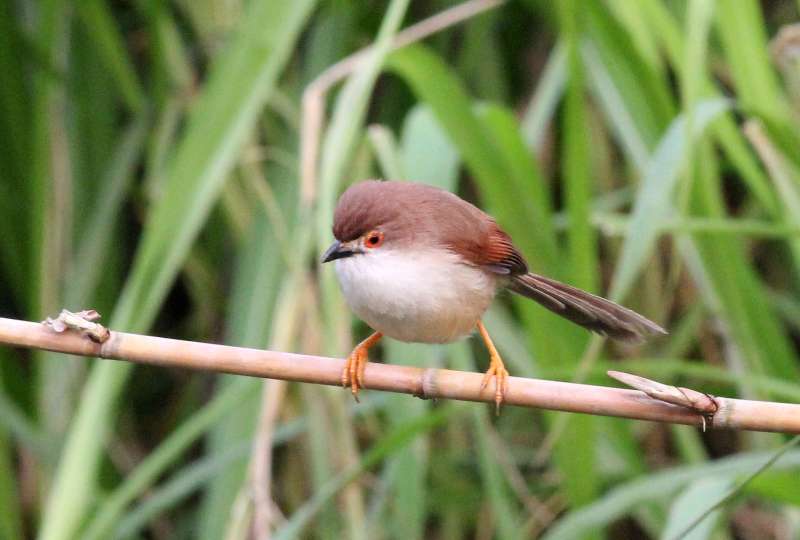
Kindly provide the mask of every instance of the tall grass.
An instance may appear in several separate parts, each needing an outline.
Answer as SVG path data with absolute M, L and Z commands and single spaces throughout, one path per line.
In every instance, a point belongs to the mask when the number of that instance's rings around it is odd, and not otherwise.
M 446 1 L 345 2 L 208 0 L 203 2 L 16 2 L 0 1 L 0 267 L 2 315 L 38 319 L 60 307 L 99 309 L 112 328 L 227 343 L 343 355 L 367 329 L 350 316 L 330 270 L 317 265 L 337 196 L 350 182 L 369 177 L 401 177 L 451 189 L 487 209 L 513 237 L 535 270 L 625 302 L 672 330 L 669 336 L 637 348 L 604 343 L 531 303 L 501 295 L 485 319 L 514 374 L 606 383 L 602 371 L 626 360 L 630 369 L 718 394 L 797 401 L 800 394 L 800 238 L 800 121 L 796 35 L 798 3 L 745 0 L 603 0 L 508 3 L 400 50 L 390 48 L 396 32 L 454 4 Z M 707 512 L 690 538 L 793 538 L 800 535 L 800 454 L 793 448 L 744 487 L 737 487 L 786 443 L 784 438 L 669 428 L 626 421 L 505 409 L 499 418 L 479 404 L 433 403 L 366 391 L 359 406 L 344 392 L 301 385 L 287 388 L 238 377 L 183 373 L 2 349 L 0 356 L 0 538 L 245 538 L 264 503 L 253 495 L 259 467 L 271 470 L 272 530 L 277 538 L 673 538 Z M 487 353 L 472 340 L 440 348 L 389 342 L 373 360 L 484 370 Z M 303 90 L 328 67 L 371 43 L 373 48 L 349 79 L 325 97 L 325 126 L 301 136 Z M 321 150 L 310 192 L 301 191 L 299 159 L 314 136 Z M 263 401 L 280 397 L 276 421 L 262 415 Z M 273 452 L 253 452 L 254 441 L 266 435 Z

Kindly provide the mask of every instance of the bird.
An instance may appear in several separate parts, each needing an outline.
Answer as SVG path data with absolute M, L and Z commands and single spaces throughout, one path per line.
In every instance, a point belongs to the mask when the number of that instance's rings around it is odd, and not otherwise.
M 580 289 L 530 271 L 524 256 L 490 215 L 452 192 L 426 184 L 393 180 L 365 180 L 351 185 L 340 197 L 334 211 L 332 232 L 335 239 L 321 257 L 321 263 L 334 262 L 335 272 L 347 306 L 375 332 L 357 345 L 346 359 L 340 382 L 357 399 L 363 384 L 369 350 L 385 336 L 404 342 L 439 344 L 452 342 L 467 337 L 477 330 L 489 352 L 489 367 L 482 378 L 481 391 L 494 379 L 494 402 L 498 411 L 505 397 L 509 374 L 481 318 L 500 290 L 505 289 L 533 300 L 549 310 L 587 329 L 610 338 L 630 342 L 639 342 L 650 336 L 667 333 L 662 327 L 630 309 Z

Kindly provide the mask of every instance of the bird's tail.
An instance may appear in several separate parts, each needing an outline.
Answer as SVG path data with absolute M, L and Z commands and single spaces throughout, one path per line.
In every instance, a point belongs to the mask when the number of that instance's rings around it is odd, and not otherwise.
M 533 273 L 529 273 L 512 277 L 508 288 L 516 293 L 532 299 L 551 311 L 575 323 L 600 334 L 616 339 L 631 342 L 639 342 L 653 334 L 666 334 L 665 330 L 655 323 L 633 311 L 608 300 L 571 286 Z

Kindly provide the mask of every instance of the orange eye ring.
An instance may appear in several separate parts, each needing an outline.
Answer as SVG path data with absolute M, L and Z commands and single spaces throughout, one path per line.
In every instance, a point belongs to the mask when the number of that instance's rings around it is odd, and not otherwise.
M 384 239 L 384 233 L 380 231 L 374 230 L 366 234 L 364 238 L 364 243 L 365 247 L 372 249 L 379 247 L 383 243 Z

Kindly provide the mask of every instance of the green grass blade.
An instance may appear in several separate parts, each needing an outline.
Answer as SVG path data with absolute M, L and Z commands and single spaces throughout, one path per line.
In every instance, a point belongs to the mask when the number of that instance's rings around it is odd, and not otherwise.
M 649 159 L 649 140 L 640 132 L 635 111 L 631 110 L 625 96 L 614 79 L 612 74 L 590 42 L 582 47 L 588 85 L 605 115 L 610 121 L 610 128 L 615 135 L 627 156 L 637 168 L 644 169 Z
M 798 492 L 796 484 L 796 474 L 791 472 L 784 472 L 768 471 L 753 479 L 751 483 L 746 487 L 746 492 L 761 497 L 765 498 L 779 504 L 790 504 L 796 507 L 800 507 L 800 492 Z
M 497 458 L 497 453 L 492 443 L 488 418 L 490 412 L 484 407 L 476 408 L 471 408 L 472 431 L 476 441 L 477 464 L 483 484 L 482 491 L 491 509 L 497 538 L 504 540 L 522 539 L 524 536 L 521 529 L 522 519 L 510 494 Z M 475 371 L 474 359 L 465 345 L 461 343 L 450 347 L 455 369 Z
M 147 497 L 125 514 L 115 527 L 115 537 L 125 538 L 136 534 L 158 515 L 186 500 L 196 491 L 211 482 L 216 478 L 230 474 L 233 466 L 245 465 L 253 445 L 249 438 L 235 443 L 230 441 L 218 452 L 207 452 L 203 457 L 177 471 L 164 482 L 150 491 Z M 311 424 L 307 415 L 277 426 L 273 439 L 273 445 L 278 446 L 292 441 L 305 433 Z M 375 409 L 386 406 L 386 400 L 374 399 L 366 402 L 354 412 L 365 415 L 373 413 Z M 245 394 L 254 393 L 262 385 L 256 384 L 248 388 L 241 388 Z
M 184 500 L 201 486 L 209 481 L 209 479 L 225 473 L 232 465 L 246 461 L 252 446 L 249 442 L 245 442 L 227 447 L 221 454 L 212 454 L 193 464 L 186 467 L 163 485 L 154 490 L 145 500 L 117 522 L 114 530 L 113 537 L 122 539 L 129 538 L 138 538 L 142 529 L 146 528 L 156 517 Z
M 636 137 L 641 140 L 637 147 L 652 148 L 661 136 L 663 129 L 674 115 L 674 107 L 668 89 L 665 73 L 657 71 L 642 58 L 629 35 L 625 33 L 624 29 L 603 7 L 601 2 L 585 2 L 584 20 L 586 25 L 585 40 L 582 50 L 590 53 L 590 58 L 586 60 L 587 70 L 591 71 L 593 67 L 605 73 L 618 95 L 618 109 L 623 108 L 627 111 L 630 121 L 635 124 L 638 133 Z M 615 118 L 610 124 L 617 123 Z
M 0 433 L 0 537 L 10 540 L 20 540 L 24 539 L 23 532 L 22 513 L 20 507 L 18 484 L 18 479 L 13 462 L 13 446 L 5 433 Z
M 731 337 L 738 347 L 728 358 L 729 366 L 740 374 L 743 388 L 748 388 L 748 376 L 754 374 L 765 374 L 796 378 L 800 370 L 795 353 L 767 298 L 759 275 L 749 263 L 747 255 L 737 239 L 698 234 L 694 236 L 692 242 L 679 242 L 679 248 L 690 263 L 689 268 L 706 300 L 720 318 L 727 321 L 732 329 Z M 695 181 L 692 212 L 702 216 L 719 217 L 725 213 L 716 161 L 709 147 L 705 146 L 700 162 L 702 166 Z M 698 260 L 692 255 L 696 249 Z
M 456 190 L 458 168 L 460 161 L 460 156 L 443 131 L 430 108 L 424 105 L 416 105 L 407 115 L 404 121 L 401 137 L 401 155 L 402 167 L 408 179 L 437 186 L 450 191 Z
M 694 139 L 693 135 L 695 118 L 695 109 L 702 96 L 704 83 L 706 79 L 706 66 L 707 44 L 713 10 L 713 2 L 705 0 L 700 0 L 691 4 L 686 17 L 687 35 L 686 55 L 681 74 L 681 90 L 682 112 L 684 120 L 685 138 L 690 141 Z M 686 214 L 689 199 L 691 192 L 690 186 L 692 178 L 693 160 L 693 144 L 687 144 L 682 157 L 681 170 L 684 180 L 678 191 L 676 208 L 679 215 Z
M 400 160 L 399 153 L 394 135 L 389 128 L 381 125 L 371 125 L 367 131 L 367 138 L 372 147 L 374 153 L 381 168 L 383 178 L 397 180 L 407 178 Z
M 521 121 L 521 129 L 528 147 L 537 150 L 541 149 L 546 130 L 556 112 L 557 107 L 561 99 L 566 83 L 567 70 L 566 51 L 563 44 L 557 44 L 549 57 L 540 79 L 534 95 L 529 104 Z
M 761 466 L 774 456 L 774 451 L 744 453 L 699 465 L 678 466 L 622 484 L 613 489 L 589 506 L 573 512 L 559 522 L 543 536 L 544 540 L 564 540 L 577 538 L 608 525 L 624 516 L 643 503 L 661 500 L 693 482 L 702 479 L 745 475 Z M 800 468 L 800 451 L 794 450 L 785 454 L 778 462 L 773 465 L 772 470 L 792 470 Z
M 399 29 L 409 3 L 408 0 L 393 0 L 383 18 L 379 32 L 372 47 L 371 53 L 366 57 L 356 73 L 349 78 L 337 97 L 331 120 L 323 141 L 320 167 L 318 205 L 316 219 L 316 237 L 319 246 L 327 246 L 330 239 L 330 227 L 333 220 L 333 212 L 339 189 L 344 180 L 346 168 L 352 157 L 373 87 L 390 49 L 392 39 Z M 321 283 L 323 294 L 323 311 L 326 321 L 333 321 L 333 313 L 343 306 L 340 297 L 335 294 L 336 287 L 333 281 L 332 269 L 326 268 L 322 270 Z M 332 343 L 333 325 L 324 324 L 329 338 L 324 341 Z M 327 351 L 334 353 L 342 351 Z
M 778 83 L 778 79 L 769 57 L 764 21 L 759 4 L 754 0 L 723 0 L 716 3 L 716 29 L 721 41 L 736 88 L 738 98 L 743 108 L 765 116 L 774 121 L 783 121 L 791 114 L 786 97 Z
M 132 473 L 127 476 L 122 484 L 106 497 L 81 537 L 87 540 L 105 539 L 123 515 L 127 506 L 137 497 L 152 486 L 160 475 L 168 468 L 197 440 L 214 424 L 237 407 L 243 401 L 247 400 L 259 387 L 246 379 L 241 379 L 235 384 L 229 385 L 210 402 L 194 414 L 180 426 L 136 468 Z
M 749 122 L 745 129 L 752 143 L 759 153 L 772 179 L 779 197 L 780 205 L 783 211 L 784 220 L 789 224 L 795 227 L 800 226 L 800 171 L 787 156 L 780 151 L 769 137 L 761 124 L 754 120 Z M 795 259 L 796 271 L 800 269 L 800 240 L 786 238 Z
M 114 22 L 110 7 L 100 0 L 90 0 L 76 4 L 76 11 L 91 37 L 92 42 L 96 45 L 96 49 L 112 74 L 127 105 L 134 113 L 139 111 L 145 106 L 145 97 L 132 63 L 125 50 L 125 46 Z
M 683 161 L 683 155 L 694 141 L 687 140 L 683 117 L 679 117 L 672 124 L 663 138 L 645 170 L 642 189 L 637 194 L 631 219 L 631 228 L 638 233 L 624 243 L 610 293 L 612 299 L 621 300 L 629 293 L 640 270 L 653 250 L 660 225 L 669 215 L 674 203 L 673 194 L 679 178 L 680 165 Z M 708 124 L 730 107 L 730 102 L 720 99 L 702 101 L 696 107 L 692 138 L 700 137 Z
M 212 69 L 208 84 L 198 104 L 168 174 L 163 196 L 150 215 L 131 275 L 110 322 L 112 328 L 141 331 L 150 325 L 208 213 L 243 142 L 287 59 L 292 46 L 313 4 L 313 0 L 306 0 L 289 4 L 282 2 L 261 2 L 253 5 L 234 41 Z M 114 403 L 130 371 L 130 366 L 103 361 L 94 368 L 75 418 L 56 476 L 42 524 L 41 538 L 51 540 L 71 538 L 88 510 L 102 447 L 113 420 Z
M 667 540 L 680 538 L 687 540 L 706 540 L 712 537 L 715 528 L 719 521 L 721 512 L 717 510 L 699 525 L 685 535 L 681 535 L 695 518 L 698 510 L 707 506 L 709 501 L 717 500 L 723 496 L 729 491 L 733 484 L 730 477 L 723 476 L 719 477 L 708 478 L 691 483 L 675 500 L 671 506 L 667 525 L 661 537 Z
M 29 418 L 12 399 L 4 387 L 0 392 L 0 423 L 8 433 L 12 435 L 18 444 L 33 452 L 36 456 L 47 463 L 53 458 L 54 442 L 48 438 L 46 433 Z M 4 362 L 11 360 L 4 355 L 0 355 L 0 359 Z
M 51 73 L 38 71 L 32 83 L 33 96 L 30 121 L 32 142 L 27 182 L 29 192 L 26 200 L 30 206 L 28 232 L 29 261 L 28 265 L 29 285 L 28 311 L 32 317 L 38 318 L 57 304 L 57 277 L 59 273 L 59 238 L 55 231 L 63 230 L 64 212 L 53 212 L 54 193 L 65 194 L 65 170 L 56 175 L 53 169 L 53 137 L 56 126 L 63 127 L 63 115 L 55 111 L 55 105 L 64 93 L 63 81 L 52 77 Z M 62 68 L 63 58 L 58 53 L 63 49 L 67 34 L 66 28 L 67 12 L 64 3 L 58 0 L 41 4 L 37 20 L 36 46 L 49 66 L 55 70 Z
M 767 179 L 747 145 L 731 113 L 726 115 L 712 127 L 725 152 L 750 188 L 764 206 L 773 211 L 777 210 L 777 200 L 768 185 Z M 665 5 L 657 0 L 642 0 L 638 5 L 642 10 L 648 25 L 648 35 L 662 43 L 671 62 L 681 71 L 685 70 L 684 63 L 690 56 L 685 53 L 685 44 L 687 37 L 683 35 L 673 14 Z M 706 97 L 723 96 L 707 76 L 702 89 Z
M 28 98 L 29 88 L 24 66 L 25 48 L 20 37 L 22 30 L 14 14 L 14 2 L 0 2 L 0 71 L 3 75 L 3 82 L 0 86 L 0 131 L 16 135 L 7 139 L 4 149 L 0 154 L 0 223 L 3 233 L 0 237 L 0 272 L 10 294 L 19 306 L 25 306 L 26 292 L 27 249 L 23 240 L 26 236 L 25 209 L 30 200 L 24 185 L 31 162 L 31 132 L 29 119 L 32 112 L 31 102 Z
M 446 406 L 432 413 L 426 413 L 398 426 L 376 441 L 374 445 L 364 454 L 356 465 L 334 477 L 319 490 L 315 494 L 306 504 L 295 512 L 284 526 L 278 530 L 274 536 L 275 540 L 290 540 L 300 536 L 309 523 L 333 497 L 364 472 L 378 464 L 388 455 L 404 447 L 421 434 L 434 429 L 453 417 L 456 411 L 455 407 Z
M 286 261 L 276 255 L 275 247 L 286 241 L 271 224 L 265 212 L 259 210 L 245 238 L 236 265 L 228 311 L 226 342 L 235 345 L 262 348 L 266 348 L 272 338 L 271 323 L 277 314 L 276 306 L 287 271 Z M 237 463 L 223 476 L 216 477 L 205 491 L 198 518 L 201 524 L 200 540 L 212 540 L 223 536 L 230 517 L 231 506 L 246 476 L 247 463 Z M 238 410 L 230 412 L 209 434 L 207 443 L 210 453 L 221 453 L 231 442 L 252 439 L 261 398 L 260 394 L 251 394 L 250 398 L 241 400 Z M 276 190 L 275 196 L 281 208 L 291 208 L 293 202 L 297 200 L 297 186 L 288 182 L 284 184 L 278 172 L 268 169 L 275 185 L 286 185 L 286 189 Z M 221 376 L 217 382 L 217 393 L 226 392 L 228 387 L 246 382 L 253 387 L 261 387 L 261 381 L 244 379 L 234 376 Z
M 682 529 L 678 531 L 675 535 L 676 540 L 697 536 L 696 533 L 708 527 L 708 517 L 716 517 L 722 507 L 731 501 L 740 493 L 755 479 L 759 477 L 766 471 L 770 469 L 783 455 L 800 442 L 800 436 L 796 436 L 786 443 L 765 462 L 760 467 L 749 474 L 737 485 L 723 494 L 717 494 L 715 502 L 703 510 Z
M 133 181 L 136 164 L 143 146 L 149 122 L 147 114 L 140 114 L 123 133 L 118 146 L 108 165 L 106 173 L 100 183 L 100 191 L 96 197 L 96 202 L 79 240 L 77 248 L 68 271 L 67 281 L 69 285 L 65 292 L 64 302 L 68 308 L 76 308 L 88 304 L 93 297 L 103 269 L 113 237 L 116 222 L 122 205 Z
M 577 1 L 559 2 L 561 28 L 567 50 L 568 81 L 562 120 L 563 149 L 560 161 L 565 194 L 565 203 L 570 226 L 567 232 L 568 248 L 567 252 L 570 283 L 591 292 L 598 292 L 598 247 L 594 230 L 589 220 L 590 202 L 593 196 L 593 184 L 590 172 L 592 159 L 589 149 L 589 130 L 586 101 L 584 93 L 584 70 L 579 50 L 580 30 L 580 5 Z
M 320 169 L 320 206 L 317 223 L 320 241 L 329 237 L 329 230 L 333 215 L 333 206 L 340 186 L 345 176 L 345 170 L 354 150 L 358 132 L 365 116 L 371 92 L 391 45 L 391 39 L 399 29 L 409 3 L 409 0 L 393 0 L 386 12 L 371 52 L 359 69 L 347 82 L 338 96 L 331 121 L 323 142 Z
M 344 85 L 336 98 L 331 120 L 321 144 L 322 151 L 318 182 L 315 215 L 305 216 L 311 224 L 307 242 L 300 242 L 302 246 L 325 248 L 331 241 L 330 227 L 333 221 L 334 207 L 358 143 L 375 83 L 389 52 L 393 38 L 399 30 L 409 4 L 409 0 L 392 0 L 382 18 L 379 29 L 370 51 Z M 340 316 L 347 311 L 329 264 L 320 270 L 319 278 L 321 309 L 322 353 L 344 355 L 345 342 L 349 337 L 350 319 Z M 345 508 L 341 514 L 328 511 L 323 515 L 322 538 L 328 540 L 344 533 L 355 540 L 365 537 L 363 500 L 359 488 L 353 488 L 345 498 Z M 333 419 L 329 428 L 341 436 L 339 447 L 343 462 L 350 462 L 357 453 L 356 439 L 351 426 L 344 422 L 344 407 L 341 395 L 334 397 L 330 390 L 324 395 L 314 396 L 315 406 L 333 408 L 330 414 Z M 331 482 L 332 472 L 330 445 L 322 430 L 312 430 L 311 435 L 313 481 L 318 494 Z M 345 532 L 338 530 L 343 524 Z

